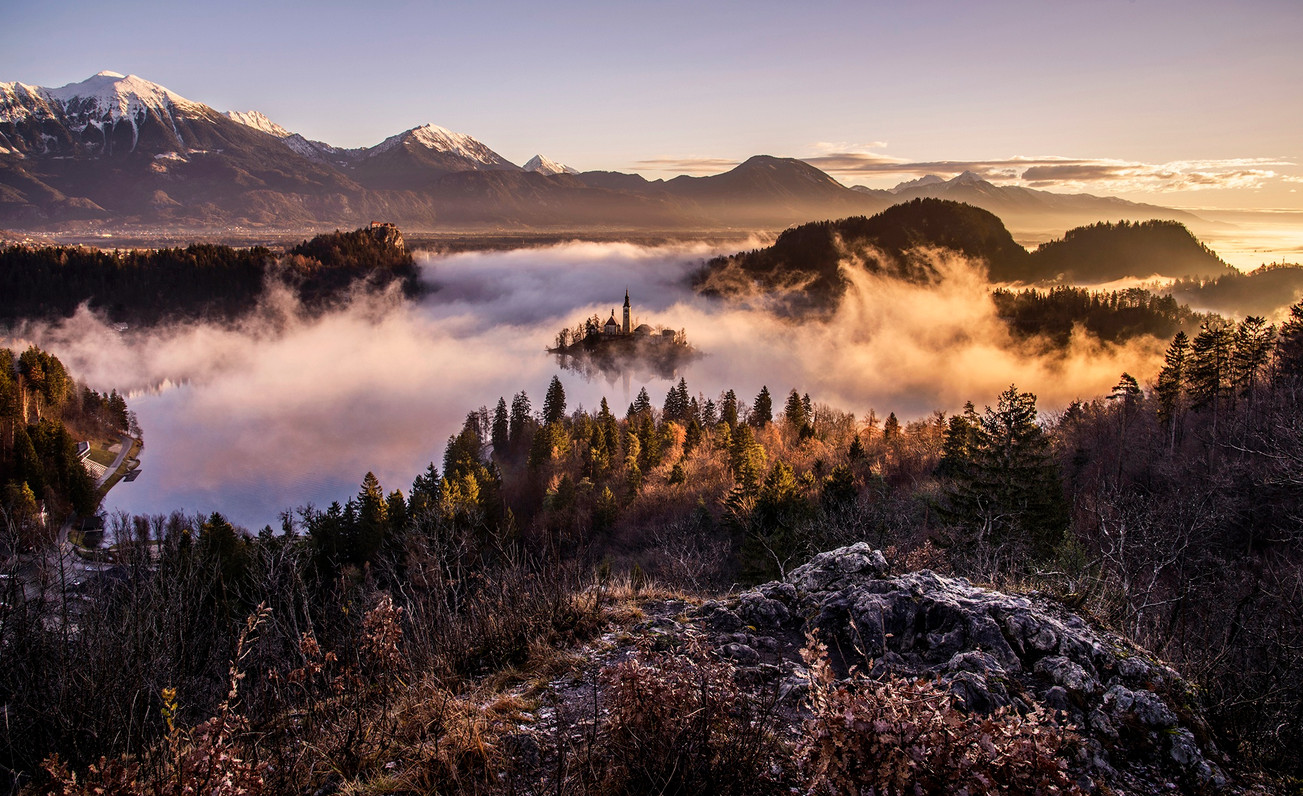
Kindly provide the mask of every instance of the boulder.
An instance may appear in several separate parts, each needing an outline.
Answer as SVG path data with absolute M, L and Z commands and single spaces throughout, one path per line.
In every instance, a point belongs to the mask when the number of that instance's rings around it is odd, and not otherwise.
M 1090 767 L 1103 781 L 1152 782 L 1155 771 L 1186 788 L 1217 789 L 1227 782 L 1220 763 L 1225 761 L 1196 711 L 1175 709 L 1173 705 L 1191 702 L 1193 689 L 1168 666 L 1154 661 L 1121 637 L 1097 629 L 1047 596 L 1006 594 L 926 570 L 892 575 L 882 553 L 862 543 L 819 554 L 789 574 L 788 582 L 767 584 L 736 598 L 736 615 L 757 634 L 799 625 L 799 617 L 809 617 L 800 630 L 812 632 L 830 647 L 834 663 L 844 675 L 853 667 L 872 673 L 937 678 L 966 710 L 979 713 L 1038 704 L 1075 727 L 1083 739 Z M 701 615 L 718 623 L 718 611 L 704 607 Z M 1126 771 L 1144 772 L 1128 780 Z

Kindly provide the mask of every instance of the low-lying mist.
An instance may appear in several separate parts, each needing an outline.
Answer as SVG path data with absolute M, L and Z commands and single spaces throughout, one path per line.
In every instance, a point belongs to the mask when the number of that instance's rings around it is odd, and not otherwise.
M 934 254 L 940 279 L 933 285 L 910 284 L 849 269 L 851 286 L 837 312 L 826 322 L 796 324 L 780 321 L 761 307 L 722 303 L 694 295 L 687 277 L 715 252 L 702 246 L 645 248 L 630 245 L 573 243 L 546 249 L 420 257 L 424 279 L 436 290 L 416 304 L 394 295 L 359 296 L 346 308 L 315 318 L 303 317 L 284 292 L 273 293 L 256 315 L 231 328 L 194 323 L 118 334 L 86 310 L 61 324 L 26 328 L 12 346 L 34 342 L 61 357 L 75 377 L 96 389 L 123 391 L 139 417 L 146 443 L 139 480 L 113 489 L 105 508 L 130 512 L 221 511 L 245 526 L 277 525 L 278 512 L 310 502 L 320 506 L 355 494 L 364 472 L 374 471 L 386 489 L 406 488 L 429 461 L 440 463 L 444 445 L 470 411 L 525 389 L 539 410 L 550 377 L 560 375 L 571 407 L 595 407 L 604 395 L 620 414 L 644 384 L 658 407 L 671 382 L 635 370 L 627 380 L 585 382 L 545 352 L 560 328 L 619 311 L 628 288 L 636 322 L 686 330 L 689 342 L 704 354 L 682 370 L 691 391 L 713 398 L 730 387 L 747 403 L 767 384 L 778 408 L 791 388 L 855 414 L 895 412 L 903 421 L 939 409 L 952 413 L 970 399 L 980 407 L 1011 383 L 1038 394 L 1043 412 L 1108 391 L 1125 370 L 1144 381 L 1154 375 L 1164 343 L 1155 340 L 1107 350 L 1078 335 L 1064 352 L 1048 353 L 1014 343 L 997 317 L 980 270 L 962 259 Z

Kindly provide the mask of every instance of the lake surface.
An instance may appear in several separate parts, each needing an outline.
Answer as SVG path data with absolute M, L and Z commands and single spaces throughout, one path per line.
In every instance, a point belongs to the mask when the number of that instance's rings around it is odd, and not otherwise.
M 220 511 L 244 527 L 277 526 L 279 513 L 308 503 L 321 507 L 356 494 L 365 472 L 374 471 L 386 490 L 406 489 L 430 461 L 440 465 L 445 444 L 470 411 L 525 390 L 539 411 L 550 378 L 560 375 L 570 407 L 596 407 L 604 395 L 619 415 L 643 386 L 658 408 L 674 382 L 646 371 L 591 381 L 562 369 L 546 351 L 558 330 L 592 315 L 618 314 L 628 288 L 636 321 L 682 330 L 703 355 L 681 369 L 690 391 L 713 399 L 730 387 L 748 403 L 767 384 L 779 408 L 792 388 L 856 415 L 896 413 L 903 421 L 937 410 L 954 411 L 970 399 L 980 407 L 1013 382 L 1040 395 L 1043 411 L 1108 391 L 1124 369 L 1144 379 L 1154 374 L 1161 351 L 1145 345 L 1104 353 L 1083 340 L 1065 357 L 1049 360 L 1016 349 L 994 315 L 984 282 L 968 264 L 954 259 L 938 263 L 947 278 L 930 289 L 859 276 L 841 309 L 827 322 L 794 325 L 775 319 L 762 305 L 728 305 L 694 295 L 686 281 L 713 251 L 702 247 L 643 248 L 619 244 L 570 244 L 549 249 L 418 257 L 433 292 L 417 304 L 392 296 L 357 300 L 349 309 L 311 320 L 298 319 L 287 296 L 269 299 L 260 316 L 232 330 L 192 325 L 118 335 L 86 312 L 58 326 L 33 330 L 31 338 L 63 359 L 76 378 L 99 390 L 119 389 L 138 416 L 145 438 L 141 477 L 112 490 L 104 509 L 136 513 Z

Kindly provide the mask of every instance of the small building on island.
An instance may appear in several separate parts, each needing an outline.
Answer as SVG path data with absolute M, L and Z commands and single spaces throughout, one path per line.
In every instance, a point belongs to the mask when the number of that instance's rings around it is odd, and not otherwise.
M 635 324 L 629 292 L 626 288 L 621 317 L 613 307 L 604 323 L 597 314 L 573 328 L 562 329 L 557 335 L 555 347 L 547 349 L 552 353 L 565 354 L 575 353 L 575 349 L 581 346 L 592 348 L 609 345 L 619 346 L 645 342 L 659 346 L 672 345 L 687 345 L 685 332 L 644 323 Z
M 682 365 L 699 355 L 688 343 L 685 332 L 647 323 L 635 323 L 629 292 L 626 288 L 622 316 L 617 316 L 613 307 L 604 323 L 596 313 L 572 328 L 563 328 L 556 334 L 554 347 L 547 348 L 549 353 L 558 355 L 561 366 L 582 373 L 588 378 L 601 372 L 612 377 L 623 375 L 627 378 L 630 372 L 639 368 L 666 378 L 673 376 Z

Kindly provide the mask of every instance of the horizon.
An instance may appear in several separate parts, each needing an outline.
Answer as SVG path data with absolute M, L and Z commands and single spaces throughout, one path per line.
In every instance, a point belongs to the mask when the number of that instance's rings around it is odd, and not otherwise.
M 1289 39 L 1303 27 L 1303 6 L 1266 0 L 1226 8 L 1216 2 L 1113 2 L 1042 9 L 1010 0 L 978 9 L 943 1 L 906 9 L 827 2 L 796 11 L 779 4 L 610 8 L 574 1 L 539 10 L 523 4 L 428 9 L 383 2 L 364 12 L 333 2 L 306 17 L 283 4 L 236 3 L 222 10 L 168 8 L 138 0 L 103 18 L 82 5 L 14 8 L 0 40 L 0 80 L 56 88 L 107 70 L 138 76 L 221 111 L 258 111 L 293 132 L 340 147 L 370 146 L 405 130 L 429 123 L 470 135 L 518 165 L 537 153 L 582 171 L 614 170 L 655 178 L 720 173 L 758 153 L 805 160 L 844 184 L 883 189 L 932 173 L 947 179 L 969 170 L 994 183 L 1067 193 L 1102 194 L 1180 209 L 1303 211 L 1297 187 L 1303 180 L 1296 131 L 1303 123 L 1303 107 L 1287 101 L 1303 72 Z M 331 51 L 355 57 L 320 58 Z

